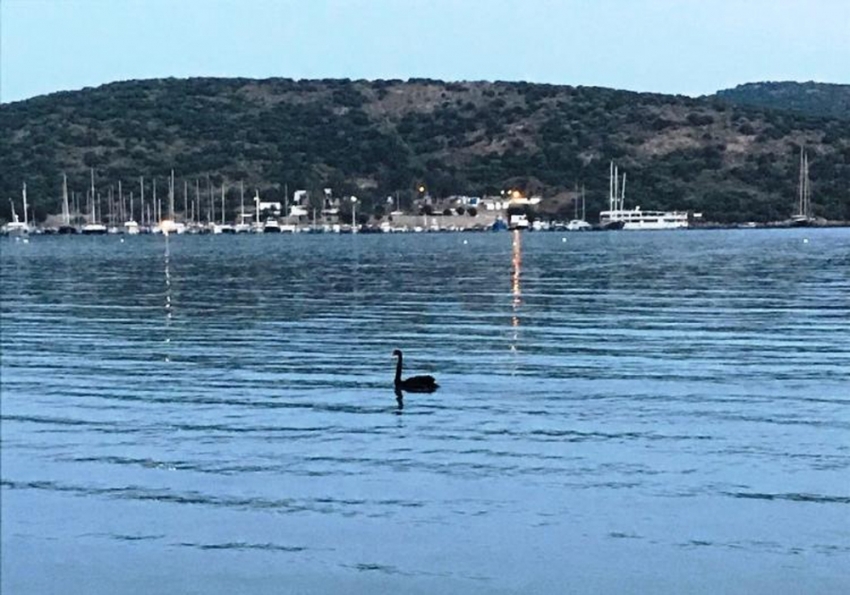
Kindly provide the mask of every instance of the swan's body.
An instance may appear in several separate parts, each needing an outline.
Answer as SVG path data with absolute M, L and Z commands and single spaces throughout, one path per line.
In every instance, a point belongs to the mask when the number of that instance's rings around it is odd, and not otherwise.
M 439 385 L 436 382 L 433 376 L 427 375 L 414 376 L 404 379 L 401 378 L 403 357 L 401 351 L 397 349 L 393 351 L 393 356 L 397 357 L 397 361 L 395 379 L 394 383 L 396 391 L 403 391 L 417 393 L 430 393 L 436 391 Z

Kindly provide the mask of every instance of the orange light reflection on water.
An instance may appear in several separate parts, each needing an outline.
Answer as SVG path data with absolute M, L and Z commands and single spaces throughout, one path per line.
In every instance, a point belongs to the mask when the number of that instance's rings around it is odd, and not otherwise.
M 511 324 L 514 329 L 513 342 L 510 348 L 514 351 L 516 350 L 517 330 L 520 324 L 519 315 L 519 309 L 522 303 L 521 292 L 521 236 L 519 230 L 514 230 L 512 244 L 512 267 L 511 271 L 512 305 L 513 312 Z

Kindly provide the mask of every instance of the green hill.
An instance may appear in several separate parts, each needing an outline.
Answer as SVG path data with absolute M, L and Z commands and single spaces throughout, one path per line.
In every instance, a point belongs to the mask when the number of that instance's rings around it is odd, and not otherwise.
M 505 82 L 445 82 L 421 79 L 379 81 L 200 78 L 130 81 L 0 105 L 0 218 L 9 212 L 9 196 L 18 199 L 24 181 L 40 215 L 59 210 L 62 172 L 67 172 L 71 189 L 83 193 L 89 184 L 89 168 L 94 168 L 101 193 L 120 181 L 131 190 L 140 175 L 159 178 L 161 193 L 170 170 L 175 170 L 179 188 L 198 179 L 259 187 L 264 198 L 280 198 L 283 189 L 332 187 L 336 195 L 355 193 L 368 208 L 396 192 L 408 203 L 421 183 L 435 196 L 496 194 L 508 186 L 543 195 L 542 209 L 568 216 L 575 187 L 586 185 L 589 219 L 607 203 L 609 159 L 628 172 L 627 206 L 702 211 L 709 220 L 725 222 L 777 220 L 787 218 L 795 206 L 799 146 L 808 146 L 815 215 L 850 221 L 850 121 L 737 104 L 716 97 L 694 98 L 593 88 Z
M 716 93 L 717 98 L 735 104 L 756 106 L 789 111 L 814 116 L 850 119 L 850 85 L 829 84 L 810 82 L 803 83 L 791 82 L 763 82 L 743 84 L 731 89 L 723 90 Z

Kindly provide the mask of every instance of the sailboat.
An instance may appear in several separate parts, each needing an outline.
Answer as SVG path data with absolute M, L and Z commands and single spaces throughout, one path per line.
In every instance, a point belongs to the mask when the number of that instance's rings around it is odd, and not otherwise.
M 63 172 L 63 194 L 62 217 L 62 222 L 58 229 L 58 234 L 76 234 L 78 229 L 71 224 L 71 220 L 69 202 L 67 183 L 67 176 Z
M 107 233 L 107 229 L 106 226 L 99 222 L 97 217 L 96 202 L 99 198 L 95 190 L 94 177 L 94 173 L 92 168 L 91 173 L 91 187 L 90 196 L 91 214 L 90 221 L 82 227 L 82 233 L 85 235 L 103 235 Z
M 4 233 L 10 237 L 13 237 L 19 239 L 29 237 L 30 229 L 27 218 L 27 208 L 26 183 L 24 183 L 22 190 L 24 222 L 20 221 L 14 207 L 14 202 L 10 198 L 11 207 L 12 221 L 8 223 L 4 226 Z
M 119 192 L 120 211 L 124 214 L 123 233 L 130 235 L 138 235 L 140 231 L 139 223 L 135 221 L 133 214 L 133 194 L 131 191 L 129 197 L 130 205 L 129 214 L 125 210 L 125 204 L 124 202 L 122 184 L 120 179 L 118 184 Z
M 232 234 L 236 233 L 234 226 L 226 222 L 226 184 L 222 181 L 221 192 L 221 215 L 220 224 L 216 226 L 214 233 L 227 234 Z
M 246 216 L 249 220 L 251 215 L 246 215 L 244 204 L 244 183 L 240 180 L 240 215 L 239 219 L 234 228 L 235 233 L 245 233 L 251 231 L 251 224 L 246 222 Z
M 798 204 L 797 213 L 792 216 L 790 225 L 800 227 L 809 226 L 814 224 L 815 220 L 812 215 L 810 191 L 809 166 L 807 153 L 801 146 L 800 155 L 800 167 L 798 187 Z
M 575 208 L 575 218 L 569 222 L 566 228 L 569 231 L 584 231 L 591 230 L 592 226 L 585 220 L 585 197 L 584 186 L 582 186 L 581 195 L 581 217 L 579 218 L 578 198 L 576 199 Z

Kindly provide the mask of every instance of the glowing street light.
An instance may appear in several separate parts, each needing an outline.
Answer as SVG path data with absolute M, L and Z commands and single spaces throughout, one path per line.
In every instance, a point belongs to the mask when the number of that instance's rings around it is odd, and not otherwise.
M 351 196 L 352 208 L 352 233 L 356 233 L 356 210 L 357 196 Z

